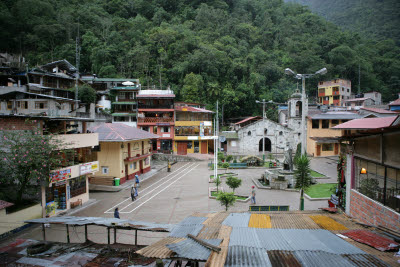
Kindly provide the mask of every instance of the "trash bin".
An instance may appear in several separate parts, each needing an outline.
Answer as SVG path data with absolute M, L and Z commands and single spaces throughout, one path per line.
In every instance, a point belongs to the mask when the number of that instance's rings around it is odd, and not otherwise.
M 119 186 L 120 184 L 120 178 L 115 178 L 114 182 L 115 186 Z

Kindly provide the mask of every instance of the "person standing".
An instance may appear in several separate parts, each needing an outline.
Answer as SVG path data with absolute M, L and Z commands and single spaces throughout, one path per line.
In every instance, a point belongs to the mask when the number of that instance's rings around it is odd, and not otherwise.
M 137 191 L 135 187 L 136 185 L 136 183 L 132 185 L 130 194 L 131 196 L 132 201 L 136 200 L 136 196 L 135 195 L 136 191 Z
M 138 184 L 135 183 L 134 188 L 134 194 L 135 200 L 137 196 L 138 198 Z
M 252 186 L 251 198 L 251 202 L 252 204 L 256 204 L 256 200 L 255 197 L 256 195 L 255 186 Z
M 114 218 L 116 218 L 120 219 L 118 208 L 119 207 L 116 207 L 114 213 Z

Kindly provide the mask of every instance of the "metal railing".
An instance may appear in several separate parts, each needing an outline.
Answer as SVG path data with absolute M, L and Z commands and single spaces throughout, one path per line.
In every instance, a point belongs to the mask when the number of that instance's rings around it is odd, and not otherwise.
M 138 123 L 158 123 L 169 122 L 173 122 L 173 118 L 168 118 L 152 117 L 139 118 L 141 117 L 138 118 Z

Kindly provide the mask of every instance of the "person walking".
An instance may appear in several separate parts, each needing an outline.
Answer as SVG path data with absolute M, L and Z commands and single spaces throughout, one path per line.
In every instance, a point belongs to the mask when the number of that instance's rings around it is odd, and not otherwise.
M 130 194 L 131 196 L 132 201 L 136 200 L 136 196 L 135 195 L 136 191 L 137 191 L 135 187 L 136 185 L 136 183 L 132 185 Z
M 252 204 L 256 204 L 256 200 L 255 197 L 256 195 L 255 186 L 252 186 L 251 198 L 251 202 Z
M 135 200 L 137 196 L 138 198 L 138 185 L 139 184 L 135 183 L 134 188 L 134 194 Z
M 139 177 L 136 173 L 135 178 L 135 182 L 137 185 L 138 188 L 139 186 L 139 181 L 140 183 Z
M 120 219 L 118 208 L 119 207 L 116 207 L 114 213 L 114 218 L 116 218 Z

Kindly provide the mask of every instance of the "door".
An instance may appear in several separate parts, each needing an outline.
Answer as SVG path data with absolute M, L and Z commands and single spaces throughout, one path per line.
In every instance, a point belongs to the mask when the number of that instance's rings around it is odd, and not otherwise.
M 178 155 L 187 155 L 187 143 L 185 142 L 178 142 L 177 145 L 177 149 Z
M 316 145 L 316 156 L 320 156 L 321 154 L 321 145 Z
M 139 162 L 140 174 L 143 174 L 143 160 L 140 160 Z
M 144 152 L 144 141 L 142 141 L 142 155 L 146 154 Z
M 339 151 L 339 145 L 340 144 L 336 143 L 334 145 L 334 154 L 337 155 L 338 155 Z
M 201 141 L 201 154 L 207 154 L 207 141 Z
M 129 177 L 128 172 L 128 166 L 129 165 L 125 164 L 125 175 L 126 181 L 127 181 Z

